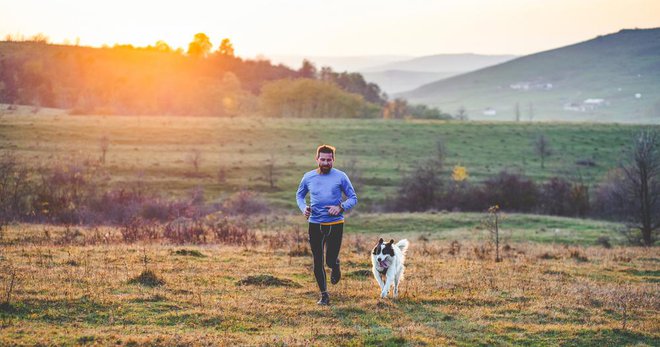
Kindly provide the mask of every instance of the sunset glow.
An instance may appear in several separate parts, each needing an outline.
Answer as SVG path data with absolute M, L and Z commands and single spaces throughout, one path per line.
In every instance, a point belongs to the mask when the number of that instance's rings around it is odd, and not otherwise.
M 235 44 L 237 55 L 244 56 L 288 54 L 331 55 L 339 56 L 379 54 L 417 55 L 468 52 L 491 54 L 526 54 L 573 43 L 625 28 L 647 28 L 660 26 L 660 2 L 653 0 L 615 1 L 611 0 L 557 1 L 531 0 L 486 1 L 482 0 L 452 1 L 411 0 L 407 1 L 295 1 L 291 0 L 277 1 L 254 0 L 242 1 L 192 1 L 182 2 L 134 1 L 96 2 L 71 0 L 55 1 L 26 0 L 22 1 L 0 0 L 0 37 L 17 34 L 27 36 L 43 33 L 54 43 L 74 43 L 78 37 L 80 44 L 95 46 L 121 44 L 144 46 L 163 40 L 172 46 L 184 48 L 196 32 L 208 33 L 216 49 L 222 38 L 230 38 Z

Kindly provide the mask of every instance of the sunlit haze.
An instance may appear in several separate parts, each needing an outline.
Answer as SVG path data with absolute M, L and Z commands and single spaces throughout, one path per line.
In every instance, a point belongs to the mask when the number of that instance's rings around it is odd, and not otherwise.
M 415 56 L 442 53 L 526 54 L 574 43 L 626 28 L 648 28 L 660 26 L 660 0 L 507 0 L 497 1 L 475 0 L 450 1 L 412 0 L 371 0 L 361 1 L 281 0 L 206 1 L 194 0 L 182 2 L 120 0 L 111 2 L 71 0 L 50 1 L 28 0 L 0 0 L 0 39 L 9 34 L 29 36 L 43 32 L 53 43 L 76 42 L 77 37 L 81 45 L 101 46 L 119 43 L 145 46 L 163 40 L 172 46 L 185 48 L 195 33 L 206 32 L 216 48 L 222 38 L 230 38 L 240 56 L 301 54 L 335 56 L 390 54 Z

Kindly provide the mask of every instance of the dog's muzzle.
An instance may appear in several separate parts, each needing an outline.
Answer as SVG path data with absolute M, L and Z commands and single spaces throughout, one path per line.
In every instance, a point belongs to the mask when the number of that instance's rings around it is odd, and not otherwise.
M 385 274 L 387 271 L 389 267 L 389 265 L 386 261 L 382 260 L 378 260 L 378 263 L 382 270 L 378 270 L 380 273 Z

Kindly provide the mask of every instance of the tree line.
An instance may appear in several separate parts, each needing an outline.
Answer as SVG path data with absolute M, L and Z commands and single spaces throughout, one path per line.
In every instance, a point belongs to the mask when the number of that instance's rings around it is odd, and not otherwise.
M 367 82 L 360 73 L 336 72 L 325 66 L 319 72 L 311 62 L 305 60 L 298 70 L 282 65 L 276 65 L 265 59 L 243 59 L 235 55 L 233 43 L 226 37 L 215 50 L 208 35 L 197 33 L 186 50 L 173 48 L 161 40 L 152 46 L 140 47 L 125 45 L 98 48 L 49 44 L 46 37 L 24 41 L 0 41 L 0 103 L 28 105 L 66 109 L 73 114 L 170 115 L 232 116 L 259 114 L 278 117 L 381 117 L 398 118 L 419 116 L 444 119 L 452 117 L 436 109 L 409 105 L 402 100 L 389 101 L 387 96 L 376 84 Z

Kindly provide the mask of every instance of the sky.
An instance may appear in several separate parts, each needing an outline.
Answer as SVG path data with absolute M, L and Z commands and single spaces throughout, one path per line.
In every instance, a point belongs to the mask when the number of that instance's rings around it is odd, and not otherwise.
M 0 41 L 8 34 L 30 36 L 43 32 L 54 43 L 75 42 L 78 38 L 81 45 L 94 46 L 125 44 L 144 46 L 163 40 L 171 46 L 185 48 L 196 33 L 203 32 L 209 35 L 216 49 L 223 37 L 232 40 L 237 55 L 246 57 L 281 55 L 337 56 L 388 55 L 417 56 L 445 53 L 511 54 L 524 55 L 575 43 L 628 28 L 660 28 L 660 0 L 259 0 L 213 1 L 193 0 L 181 1 L 122 0 L 108 1 L 76 0 L 0 0 Z

